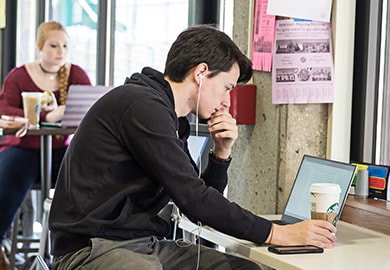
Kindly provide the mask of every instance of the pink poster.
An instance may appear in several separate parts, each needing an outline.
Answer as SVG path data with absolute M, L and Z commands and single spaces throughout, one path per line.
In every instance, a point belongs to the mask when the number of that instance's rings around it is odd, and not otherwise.
M 256 0 L 255 7 L 254 21 L 252 54 L 253 70 L 265 71 L 270 72 L 272 65 L 272 52 L 274 36 L 275 24 L 275 15 L 267 15 L 267 10 L 268 0 Z

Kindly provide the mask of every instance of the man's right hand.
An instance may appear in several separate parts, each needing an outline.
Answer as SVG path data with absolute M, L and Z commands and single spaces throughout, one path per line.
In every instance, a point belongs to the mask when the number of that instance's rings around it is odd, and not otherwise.
M 270 244 L 277 245 L 313 245 L 324 248 L 332 248 L 336 240 L 336 236 L 335 235 L 337 230 L 332 224 L 327 221 L 321 220 L 306 220 L 295 224 L 285 225 L 280 225 L 274 224 L 272 239 Z

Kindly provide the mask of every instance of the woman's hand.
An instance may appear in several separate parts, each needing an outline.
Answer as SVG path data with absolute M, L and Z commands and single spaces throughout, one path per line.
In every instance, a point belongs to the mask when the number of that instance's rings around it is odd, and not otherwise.
M 14 128 L 18 129 L 24 126 L 27 123 L 15 121 L 9 121 L 1 119 L 0 120 L 0 128 Z
M 227 107 L 217 111 L 212 114 L 210 120 L 208 120 L 209 131 L 211 132 L 214 142 L 214 153 L 218 158 L 223 159 L 228 159 L 231 153 L 231 149 L 234 143 L 238 136 L 238 129 L 236 124 L 236 120 L 231 116 Z
M 63 116 L 64 116 L 65 106 L 66 105 L 61 105 L 59 106 L 53 110 L 47 113 L 46 117 L 46 121 L 48 122 L 52 122 L 53 123 L 62 120 Z
M 41 105 L 41 110 L 43 110 L 47 112 L 52 111 L 58 107 L 58 104 L 55 96 L 54 93 L 47 91 L 45 91 L 42 96 Z
M 332 224 L 327 221 L 321 220 L 306 220 L 301 222 L 289 225 L 278 225 L 274 224 L 272 239 L 270 244 L 279 245 L 313 245 L 324 248 L 332 248 L 336 240 L 336 228 Z

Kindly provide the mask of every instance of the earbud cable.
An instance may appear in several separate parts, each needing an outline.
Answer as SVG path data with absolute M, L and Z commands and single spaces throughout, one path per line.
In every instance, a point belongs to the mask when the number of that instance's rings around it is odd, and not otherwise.
M 196 113 L 195 122 L 196 130 L 195 132 L 196 136 L 196 144 L 199 145 L 199 115 L 200 97 L 202 85 L 202 77 L 199 77 L 198 98 L 197 96 Z M 200 265 L 200 233 L 202 224 L 198 221 L 197 226 L 198 224 L 198 231 L 197 229 L 198 235 L 197 234 L 198 247 L 197 264 L 196 269 L 198 270 Z M 198 151 L 199 162 L 198 171 L 198 175 L 199 179 L 201 177 L 202 167 L 202 162 L 201 151 L 200 147 L 197 147 L 199 152 Z

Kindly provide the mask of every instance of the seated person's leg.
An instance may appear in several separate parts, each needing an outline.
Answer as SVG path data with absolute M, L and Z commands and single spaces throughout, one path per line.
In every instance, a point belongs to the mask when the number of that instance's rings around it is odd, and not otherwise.
M 27 193 L 31 188 L 34 181 L 39 175 L 39 151 L 29 150 L 13 147 L 14 148 L 9 148 L 0 153 L 0 205 L 4 206 L 0 212 L 0 235 L 3 239 L 6 232 L 12 223 L 16 213 Z
M 32 191 L 28 192 L 21 206 L 22 220 L 22 233 L 24 237 L 32 237 L 33 235 L 34 214 L 35 210 L 34 212 L 33 201 L 31 192 Z
M 33 235 L 34 211 L 33 203 L 31 193 L 31 187 L 30 187 L 21 205 L 22 220 L 22 231 L 24 237 L 32 237 Z M 35 180 L 39 185 L 41 180 L 40 177 L 40 155 L 38 150 L 22 150 L 23 154 L 29 153 L 32 155 L 28 154 L 26 156 L 30 156 L 28 159 L 30 164 L 36 164 L 35 169 L 32 167 L 24 169 L 21 164 L 21 169 L 26 170 L 26 173 L 31 172 L 31 175 L 36 175 Z M 64 148 L 54 149 L 52 153 L 52 187 L 54 187 L 61 162 L 66 150 L 66 147 Z M 13 158 L 6 158 L 11 163 Z M 22 178 L 26 179 L 31 177 L 19 176 Z M 20 153 L 14 156 L 17 158 L 19 158 Z M 19 163 L 17 167 L 19 168 Z M 39 171 L 36 170 L 39 169 Z
M 243 258 L 220 252 L 212 248 L 190 244 L 186 242 L 174 241 L 159 241 L 155 248 L 154 254 L 159 257 L 164 269 L 174 269 L 189 270 L 196 269 L 196 267 L 199 263 L 199 269 L 228 270 L 260 270 L 261 268 L 258 264 L 249 260 Z
M 92 269 L 96 270 L 117 269 L 158 270 L 162 270 L 163 268 L 157 257 L 149 255 L 153 250 L 153 245 L 154 241 L 151 236 L 148 238 L 143 238 L 130 241 L 113 241 L 95 238 L 91 240 L 91 245 L 73 253 L 54 258 L 52 266 L 52 270 L 59 269 L 75 269 L 81 266 L 84 270 Z
M 97 270 L 114 269 L 138 269 L 136 270 L 170 269 L 191 270 L 196 269 L 198 262 L 198 250 L 199 246 L 187 243 L 182 243 L 169 240 L 158 241 L 156 238 L 148 237 L 127 241 L 112 241 L 98 238 L 92 239 L 90 246 L 70 254 L 55 258 L 52 267 L 53 270 L 58 269 L 74 269 L 80 266 L 84 269 L 93 269 Z M 210 248 L 200 246 L 200 250 L 199 269 L 226 270 L 261 270 L 260 266 L 251 261 L 220 252 Z

